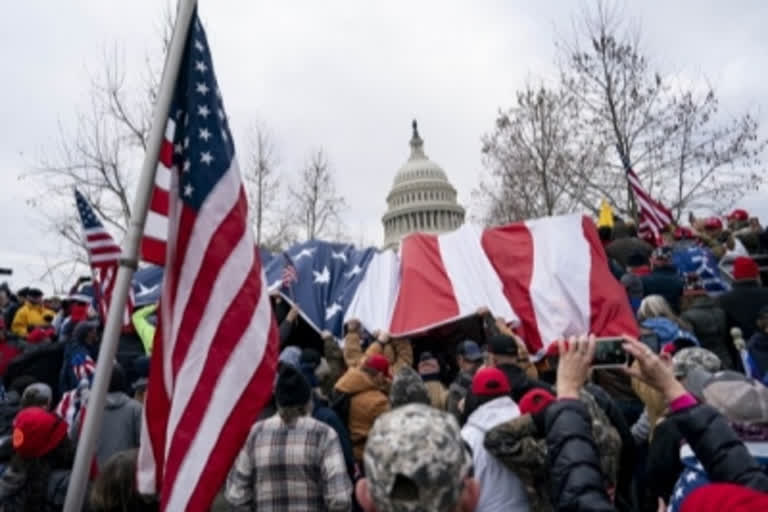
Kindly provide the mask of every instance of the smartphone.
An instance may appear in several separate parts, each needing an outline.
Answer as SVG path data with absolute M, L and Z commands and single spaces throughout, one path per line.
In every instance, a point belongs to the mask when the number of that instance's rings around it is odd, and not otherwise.
M 618 368 L 628 366 L 630 361 L 630 357 L 623 347 L 625 340 L 620 337 L 611 337 L 607 338 L 596 338 L 596 347 L 592 365 L 593 368 Z

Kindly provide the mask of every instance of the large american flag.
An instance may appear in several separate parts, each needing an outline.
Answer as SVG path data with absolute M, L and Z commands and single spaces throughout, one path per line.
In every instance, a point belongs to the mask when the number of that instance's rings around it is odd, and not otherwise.
M 633 170 L 627 157 L 620 149 L 619 153 L 626 171 L 628 181 L 639 209 L 639 217 L 638 232 L 641 237 L 659 243 L 661 236 L 661 232 L 667 227 L 674 223 L 674 219 L 672 213 L 662 204 L 652 198 L 642 185 L 637 175 Z
M 164 278 L 143 420 L 137 479 L 140 492 L 160 495 L 162 511 L 208 511 L 253 423 L 271 395 L 277 360 L 278 338 L 259 256 L 248 221 L 247 201 L 204 30 L 195 13 L 188 34 L 160 157 L 162 168 L 168 169 L 167 205 L 168 223 Z
M 80 217 L 90 265 L 96 281 L 93 288 L 98 303 L 101 319 L 106 320 L 121 256 L 121 250 L 104 226 L 85 197 L 76 188 L 74 192 L 78 212 Z M 133 294 L 131 293 L 128 298 L 123 318 L 123 330 L 131 330 L 131 316 L 133 309 Z

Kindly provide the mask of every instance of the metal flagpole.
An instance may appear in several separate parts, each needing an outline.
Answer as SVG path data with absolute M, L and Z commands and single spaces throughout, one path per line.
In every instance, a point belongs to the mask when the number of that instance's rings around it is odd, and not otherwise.
M 124 310 L 131 283 L 133 273 L 137 267 L 139 247 L 154 184 L 155 174 L 168 117 L 189 28 L 198 0 L 179 0 L 176 21 L 164 68 L 155 108 L 153 120 L 133 208 L 133 212 L 123 244 L 122 253 L 111 302 L 103 334 L 93 383 L 89 396 L 83 429 L 77 444 L 77 450 L 63 512 L 81 512 L 91 463 L 100 431 L 107 391 L 122 325 Z

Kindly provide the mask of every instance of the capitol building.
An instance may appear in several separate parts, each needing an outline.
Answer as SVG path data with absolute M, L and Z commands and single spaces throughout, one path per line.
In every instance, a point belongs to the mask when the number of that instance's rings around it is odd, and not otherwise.
M 419 232 L 437 234 L 454 230 L 463 224 L 465 217 L 465 209 L 457 203 L 457 191 L 451 184 L 442 168 L 427 157 L 423 148 L 424 143 L 418 132 L 417 121 L 412 122 L 413 131 L 410 146 L 410 156 L 395 176 L 392 188 L 387 197 L 387 211 L 382 218 L 384 230 L 384 248 L 397 247 L 402 239 L 410 233 Z

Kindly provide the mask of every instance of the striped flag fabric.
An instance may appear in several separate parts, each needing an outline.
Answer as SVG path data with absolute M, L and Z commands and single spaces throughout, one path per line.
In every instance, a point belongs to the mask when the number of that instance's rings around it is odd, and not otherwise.
M 81 222 L 90 265 L 96 281 L 94 288 L 94 293 L 102 320 L 106 319 L 109 308 L 117 274 L 121 252 L 120 248 L 106 229 L 87 200 L 76 188 L 74 192 L 77 208 Z M 128 298 L 123 318 L 123 331 L 132 330 L 131 317 L 134 306 L 133 295 L 131 292 Z
M 661 232 L 667 227 L 674 223 L 674 218 L 670 210 L 660 203 L 652 198 L 642 185 L 637 175 L 633 170 L 627 157 L 620 150 L 619 153 L 626 171 L 628 182 L 637 203 L 639 210 L 639 215 L 638 232 L 641 237 L 647 240 L 651 240 L 658 244 L 661 238 Z
M 235 149 L 217 84 L 206 35 L 195 12 L 187 38 L 160 158 L 162 168 L 167 169 L 167 232 L 165 238 L 165 270 L 143 417 L 137 476 L 139 492 L 159 495 L 163 511 L 207 511 L 264 404 L 270 398 L 277 361 L 278 338 L 260 259 L 248 221 L 246 196 L 235 155 Z

